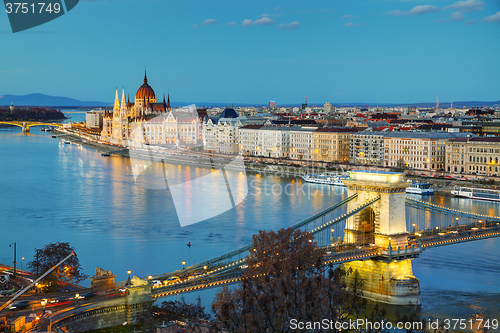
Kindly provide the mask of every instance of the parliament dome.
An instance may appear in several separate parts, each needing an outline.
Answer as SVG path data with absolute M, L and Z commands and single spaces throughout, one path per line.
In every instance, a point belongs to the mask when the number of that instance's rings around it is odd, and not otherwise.
M 156 103 L 156 95 L 154 91 L 151 87 L 147 82 L 147 77 L 146 73 L 145 73 L 143 85 L 139 88 L 136 94 L 135 99 L 136 103 L 140 101 L 144 101 L 142 102 L 148 101 L 151 103 Z

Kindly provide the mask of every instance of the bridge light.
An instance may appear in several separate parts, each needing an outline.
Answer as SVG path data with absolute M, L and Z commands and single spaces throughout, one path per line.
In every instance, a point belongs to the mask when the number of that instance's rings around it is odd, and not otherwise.
M 182 265 L 183 267 L 181 268 L 185 269 L 185 267 L 186 261 L 182 261 Z

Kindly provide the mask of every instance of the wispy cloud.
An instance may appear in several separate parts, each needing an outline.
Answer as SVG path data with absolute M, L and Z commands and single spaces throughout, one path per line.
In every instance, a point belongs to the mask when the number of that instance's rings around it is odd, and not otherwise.
M 284 24 L 282 24 L 278 25 L 278 29 L 282 29 L 293 30 L 297 29 L 300 25 L 298 21 L 295 21 L 290 23 Z
M 421 15 L 425 14 L 439 11 L 439 9 L 437 6 L 429 5 L 419 5 L 408 11 L 403 11 L 397 10 L 388 12 L 389 15 L 398 16 L 407 15 L 412 16 Z
M 191 26 L 193 27 L 191 28 L 196 28 L 197 26 L 197 24 L 195 24 Z
M 242 22 L 242 26 L 250 26 L 263 25 L 267 25 L 274 24 L 275 22 L 275 21 L 267 17 L 263 17 L 254 21 L 250 20 L 251 19 L 246 19 Z
M 484 3 L 480 1 L 476 0 L 466 0 L 464 1 L 458 1 L 455 3 L 444 8 L 444 10 L 450 9 L 457 10 L 463 12 L 481 11 L 483 8 Z
M 263 13 L 265 14 L 261 14 L 260 17 L 278 17 L 283 15 L 281 14 L 273 14 Z
M 208 19 L 203 22 L 204 25 L 209 25 L 217 23 L 217 20 L 215 19 L 210 18 L 212 19 Z
M 449 19 L 446 21 L 450 22 L 463 21 L 465 18 L 464 14 L 463 14 L 460 12 L 455 12 L 451 14 Z
M 278 6 L 277 6 L 273 9 L 276 11 L 282 9 Z
M 342 18 L 357 18 L 357 16 L 348 14 L 347 15 L 343 15 Z
M 469 20 L 465 22 L 464 21 L 464 25 L 471 25 L 476 23 L 476 20 Z
M 500 11 L 499 11 L 493 15 L 483 18 L 483 21 L 486 22 L 500 22 Z
M 237 22 L 228 22 L 227 24 L 232 27 L 236 26 L 237 24 Z
M 350 23 L 346 23 L 345 26 L 348 27 L 363 26 L 363 24 L 361 23 L 356 23 L 348 22 Z

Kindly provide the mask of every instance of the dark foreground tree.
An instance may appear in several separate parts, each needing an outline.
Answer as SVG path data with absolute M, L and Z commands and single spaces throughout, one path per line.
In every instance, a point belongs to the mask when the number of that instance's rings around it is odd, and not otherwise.
M 324 264 L 323 252 L 318 248 L 311 233 L 288 228 L 277 231 L 260 231 L 258 235 L 253 235 L 253 255 L 247 258 L 248 267 L 244 269 L 243 278 L 238 287 L 231 289 L 225 287 L 216 294 L 212 307 L 217 323 L 225 330 L 232 332 L 288 332 L 297 331 L 294 322 L 321 322 L 328 318 L 328 327 L 315 327 L 311 329 L 297 330 L 303 332 L 336 332 L 335 322 L 342 322 L 364 315 L 365 303 L 360 297 L 356 289 L 348 291 L 341 279 L 343 275 L 348 273 Z
M 28 263 L 27 266 L 32 272 L 38 276 L 40 276 L 58 263 L 70 254 L 75 250 L 69 243 L 63 243 L 59 242 L 48 244 L 42 249 L 35 249 L 35 254 L 33 260 Z M 56 291 L 60 288 L 69 283 L 77 283 L 85 280 L 88 276 L 84 274 L 75 252 L 75 255 L 66 260 L 63 264 L 58 267 L 44 279 L 45 291 Z
M 184 297 L 181 297 L 180 301 L 166 301 L 162 302 L 161 306 L 152 305 L 148 310 L 139 317 L 138 323 L 143 326 L 144 331 L 156 331 L 156 325 L 173 321 L 180 321 L 186 323 L 186 328 L 189 328 L 191 332 L 197 332 L 201 331 L 200 325 L 207 326 L 211 325 L 202 325 L 210 320 L 210 315 L 205 313 L 205 307 L 201 305 L 201 300 L 198 296 L 196 304 L 188 303 L 185 301 Z

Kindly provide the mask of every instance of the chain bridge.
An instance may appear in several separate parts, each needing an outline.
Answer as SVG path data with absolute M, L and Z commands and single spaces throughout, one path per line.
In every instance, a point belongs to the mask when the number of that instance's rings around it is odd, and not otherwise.
M 400 305 L 416 304 L 420 302 L 420 288 L 418 279 L 413 275 L 411 263 L 422 251 L 435 247 L 448 245 L 500 236 L 500 217 L 477 214 L 448 208 L 405 196 L 405 190 L 408 185 L 403 180 L 402 173 L 353 171 L 349 180 L 345 181 L 348 191 L 347 197 L 315 215 L 293 225 L 292 228 L 311 232 L 314 236 L 320 251 L 324 251 L 325 264 L 338 265 L 346 269 L 352 269 L 353 273 L 344 278 L 348 287 L 353 285 L 355 280 L 364 279 L 362 290 L 364 297 L 383 302 Z M 130 281 L 121 283 L 127 290 L 124 306 L 120 308 L 127 316 L 127 321 L 135 320 L 136 312 L 144 305 L 165 297 L 238 283 L 242 279 L 244 270 L 247 269 L 246 258 L 252 255 L 252 246 L 248 245 L 222 255 L 176 271 L 132 280 L 141 281 L 141 285 L 136 285 Z M 66 325 L 73 327 L 70 320 L 75 320 L 75 316 L 67 316 L 55 321 L 59 327 Z M 419 214 L 431 214 L 437 214 L 437 219 L 430 224 L 429 219 L 421 218 Z M 406 210 L 417 210 L 413 220 L 406 220 Z M 162 282 L 160 287 L 146 282 L 150 280 L 158 280 Z M 93 305 L 97 315 L 106 305 L 100 307 Z M 85 320 L 81 313 L 78 318 Z

